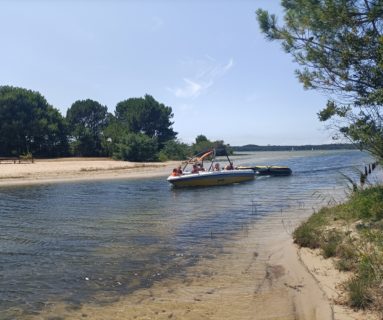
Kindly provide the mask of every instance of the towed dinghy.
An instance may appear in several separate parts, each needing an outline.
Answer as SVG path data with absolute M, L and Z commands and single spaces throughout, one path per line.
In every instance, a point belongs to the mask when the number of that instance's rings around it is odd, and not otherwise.
M 256 175 L 265 176 L 263 175 L 276 176 L 288 176 L 292 174 L 292 170 L 288 167 L 284 166 L 241 166 L 237 168 L 240 169 L 250 169 L 254 171 Z

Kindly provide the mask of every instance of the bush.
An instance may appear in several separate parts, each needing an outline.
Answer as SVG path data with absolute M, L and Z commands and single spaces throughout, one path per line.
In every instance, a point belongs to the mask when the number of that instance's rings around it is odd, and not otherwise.
M 348 204 L 348 209 L 352 214 L 353 217 L 357 219 L 370 219 L 379 220 L 383 218 L 383 187 L 379 186 L 365 189 L 354 194 L 351 198 Z
M 158 148 L 157 139 L 149 137 L 144 134 L 129 133 L 122 138 L 121 142 L 116 145 L 116 151 L 113 157 L 121 160 L 136 161 L 138 162 L 143 161 L 152 161 L 156 160 L 156 156 Z
M 322 228 L 327 220 L 326 217 L 327 209 L 323 209 L 318 212 L 313 214 L 307 221 L 302 223 L 293 233 L 294 242 L 303 247 L 307 247 L 312 249 L 319 248 L 322 242 Z
M 298 244 L 299 246 L 303 247 L 307 247 L 313 249 L 319 248 L 321 243 L 320 234 L 312 225 L 306 222 L 302 224 L 295 230 L 293 234 L 294 242 Z
M 355 272 L 355 276 L 345 283 L 349 296 L 349 305 L 356 308 L 370 308 L 383 313 L 383 220 L 383 186 L 376 186 L 354 192 L 347 203 L 330 208 L 324 208 L 314 214 L 304 223 L 295 230 L 294 235 L 295 242 L 302 246 L 313 248 L 321 248 L 324 257 L 337 257 L 336 265 L 339 270 Z M 338 229 L 327 230 L 336 219 L 337 225 L 348 226 L 356 224 L 355 231 L 359 235 L 348 238 L 347 233 Z
M 159 153 L 158 157 L 160 161 L 175 160 L 183 160 L 187 159 L 191 152 L 190 153 L 190 148 L 188 145 L 175 140 L 171 140 L 167 142 L 166 142 L 163 148 Z
M 358 262 L 358 253 L 355 247 L 357 245 L 351 241 L 351 240 L 347 242 L 344 242 L 338 245 L 336 251 L 336 255 L 339 259 L 336 263 L 336 267 L 341 271 L 348 271 L 355 270 L 357 262 Z
M 363 309 L 369 306 L 372 302 L 371 295 L 368 283 L 365 278 L 355 277 L 349 281 L 347 285 L 349 292 L 349 303 L 351 307 L 359 308 Z
M 343 239 L 343 237 L 342 233 L 334 229 L 332 229 L 326 233 L 322 239 L 321 247 L 323 252 L 323 256 L 326 258 L 332 257 L 336 256 L 337 250 Z

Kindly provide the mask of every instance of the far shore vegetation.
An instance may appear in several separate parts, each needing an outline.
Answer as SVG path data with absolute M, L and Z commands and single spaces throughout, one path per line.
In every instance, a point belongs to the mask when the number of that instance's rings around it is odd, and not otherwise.
M 256 145 L 251 144 L 242 146 L 232 146 L 232 151 L 296 151 L 319 150 L 354 150 L 358 148 L 351 143 L 347 144 L 343 143 L 335 143 L 333 144 L 309 145 L 268 145 L 264 146 Z
M 115 159 L 140 162 L 151 161 L 183 160 L 193 155 L 210 148 L 225 149 L 228 153 L 232 152 L 230 146 L 221 141 L 211 141 L 205 136 L 201 134 L 196 137 L 195 142 L 189 145 L 177 140 L 177 134 L 172 127 L 173 109 L 159 102 L 149 95 L 139 98 L 130 98 L 120 102 L 116 106 L 114 114 L 108 112 L 107 107 L 91 99 L 75 101 L 67 111 L 65 116 L 61 115 L 58 109 L 50 105 L 40 93 L 28 89 L 9 86 L 0 86 L 0 157 L 41 158 L 50 158 L 67 156 L 78 157 L 111 157 Z

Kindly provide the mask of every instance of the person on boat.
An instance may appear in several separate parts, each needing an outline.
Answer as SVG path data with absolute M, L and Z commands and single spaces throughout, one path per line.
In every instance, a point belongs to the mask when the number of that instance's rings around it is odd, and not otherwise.
M 178 169 L 176 168 L 174 168 L 171 174 L 171 176 L 178 176 L 181 174 L 178 173 Z
M 219 163 L 215 163 L 213 171 L 220 171 L 220 167 Z
M 193 174 L 194 173 L 198 173 L 199 171 L 199 170 L 196 164 L 193 164 L 192 170 L 191 173 Z
M 183 173 L 181 166 L 178 166 L 177 171 L 178 175 L 182 175 Z
M 200 163 L 197 165 L 198 171 L 205 171 L 205 170 L 202 164 Z
M 225 170 L 234 170 L 234 167 L 232 162 L 230 162 L 225 168 Z

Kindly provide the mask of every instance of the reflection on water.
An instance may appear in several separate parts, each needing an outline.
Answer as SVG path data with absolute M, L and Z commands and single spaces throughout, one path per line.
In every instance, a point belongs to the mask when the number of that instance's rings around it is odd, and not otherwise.
M 99 303 L 111 301 L 120 294 L 126 294 L 138 288 L 150 286 L 153 282 L 172 275 L 182 275 L 186 267 L 201 259 L 210 259 L 221 253 L 234 234 L 253 223 L 261 223 L 262 219 L 275 212 L 282 212 L 286 215 L 294 210 L 301 209 L 303 215 L 311 214 L 313 207 L 330 201 L 336 193 L 341 199 L 346 183 L 340 173 L 346 174 L 358 181 L 357 169 L 372 161 L 366 154 L 355 151 L 335 151 L 329 152 L 282 152 L 249 154 L 233 157 L 235 164 L 251 165 L 274 164 L 286 165 L 292 168 L 294 174 L 289 177 L 260 177 L 254 181 L 236 185 L 187 189 L 174 189 L 162 178 L 139 180 L 89 182 L 5 188 L 0 189 L 0 313 L 4 318 L 21 317 L 26 314 L 38 312 L 48 301 L 61 300 L 73 305 L 97 299 Z

